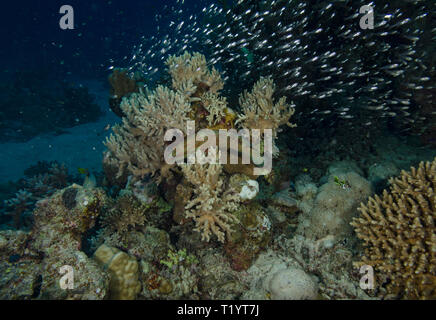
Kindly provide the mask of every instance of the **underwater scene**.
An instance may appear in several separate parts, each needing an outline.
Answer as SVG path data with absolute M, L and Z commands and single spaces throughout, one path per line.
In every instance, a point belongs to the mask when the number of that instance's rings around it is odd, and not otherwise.
M 234 300 L 436 300 L 436 1 L 432 0 L 254 0 L 78 1 L 80 0 L 11 2 L 3 7 L 0 94 L 0 300 L 186 300 Z

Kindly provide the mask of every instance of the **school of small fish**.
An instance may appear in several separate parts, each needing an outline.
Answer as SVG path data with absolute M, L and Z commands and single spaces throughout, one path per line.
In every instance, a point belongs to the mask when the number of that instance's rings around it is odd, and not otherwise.
M 186 51 L 199 51 L 206 55 L 209 63 L 221 71 L 226 82 L 225 93 L 236 101 L 241 88 L 249 88 L 261 76 L 272 76 L 278 88 L 277 95 L 285 95 L 297 105 L 297 122 L 312 128 L 321 125 L 335 125 L 349 123 L 372 127 L 383 121 L 396 121 L 404 131 L 421 129 L 436 125 L 436 56 L 434 52 L 436 45 L 436 0 L 383 0 L 367 2 L 356 0 L 315 1 L 311 0 L 266 0 L 212 1 L 200 0 L 189 6 L 185 0 L 180 0 L 173 6 L 168 5 L 155 17 L 157 28 L 156 34 L 150 37 L 143 36 L 130 58 L 131 71 L 139 70 L 149 79 L 162 80 L 165 60 L 170 54 L 180 54 Z M 362 29 L 359 23 L 363 15 L 359 10 L 364 5 L 370 5 L 373 11 L 373 29 Z

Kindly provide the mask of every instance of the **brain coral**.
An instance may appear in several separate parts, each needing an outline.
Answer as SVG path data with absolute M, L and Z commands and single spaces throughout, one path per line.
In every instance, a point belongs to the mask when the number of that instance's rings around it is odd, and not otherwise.
M 365 254 L 360 264 L 365 264 L 373 266 L 377 274 L 385 276 L 388 281 L 386 287 L 388 292 L 406 299 L 436 299 L 436 235 L 434 221 L 436 217 L 436 158 L 431 162 L 421 162 L 416 170 L 413 166 L 409 172 L 403 171 L 399 177 L 390 180 L 390 191 L 384 190 L 383 195 L 370 198 L 366 205 L 362 204 L 359 210 L 362 214 L 352 222 L 358 237 L 364 241 Z
M 114 300 L 134 300 L 141 289 L 141 284 L 138 279 L 139 275 L 139 267 L 135 258 L 122 251 L 121 251 L 116 248 L 108 246 L 104 244 L 98 248 L 94 254 L 94 259 L 109 272 L 111 280 L 110 281 L 110 298 Z

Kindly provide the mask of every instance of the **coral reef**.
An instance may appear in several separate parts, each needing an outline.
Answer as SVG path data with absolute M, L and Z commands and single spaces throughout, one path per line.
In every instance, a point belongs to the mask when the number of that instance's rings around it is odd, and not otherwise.
M 0 268 L 7 276 L 1 279 L 13 288 L 8 292 L 2 292 L 2 296 L 9 298 L 40 299 L 102 299 L 106 297 L 109 284 L 109 276 L 102 271 L 97 264 L 82 251 L 82 239 L 84 235 L 94 224 L 100 212 L 104 210 L 107 203 L 107 199 L 102 189 L 88 189 L 74 184 L 69 187 L 56 192 L 50 197 L 38 201 L 34 213 L 34 223 L 31 233 L 9 230 L 1 232 L 0 239 Z M 62 279 L 68 275 L 65 288 L 61 285 Z M 24 281 L 14 281 L 18 278 Z
M 384 285 L 382 278 L 386 280 L 386 286 L 388 293 L 407 299 L 436 299 L 436 238 L 434 221 L 436 217 L 436 158 L 431 162 L 421 162 L 417 168 L 413 167 L 407 172 L 403 170 L 400 176 L 390 179 L 390 190 L 384 190 L 381 196 L 376 195 L 370 198 L 367 204 L 362 204 L 358 210 L 362 213 L 350 223 L 355 227 L 356 234 L 362 240 L 365 247 L 365 253 L 359 265 L 367 264 L 374 267 L 380 285 Z
M 28 233 L 17 230 L 0 230 L 0 297 L 8 299 L 259 299 L 368 299 L 393 298 L 434 298 L 434 262 L 435 160 L 392 180 L 391 192 L 369 200 L 369 204 L 360 208 L 362 215 L 351 223 L 367 248 L 360 262 L 353 265 L 361 249 L 350 225 L 359 205 L 401 168 L 422 154 L 391 160 L 379 157 L 376 152 L 365 160 L 357 161 L 330 153 L 309 163 L 307 157 L 296 157 L 297 151 L 284 148 L 277 135 L 285 125 L 295 127 L 288 121 L 294 113 L 293 105 L 276 96 L 273 78 L 260 78 L 250 90 L 240 95 L 239 108 L 230 108 L 227 99 L 219 94 L 225 84 L 218 70 L 209 67 L 203 54 L 186 54 L 169 57 L 166 63 L 171 81 L 150 90 L 123 72 L 117 71 L 111 77 L 113 87 L 111 93 L 122 111 L 122 123 L 113 128 L 113 133 L 106 141 L 107 149 L 103 161 L 106 176 L 105 189 L 97 188 L 95 179 L 88 176 L 82 187 L 75 183 L 64 167 L 54 163 L 41 163 L 26 171 L 26 176 L 9 195 L 19 192 L 7 202 L 10 213 L 16 212 L 17 225 L 33 210 L 33 227 Z M 195 124 L 194 134 L 205 128 L 216 134 L 221 129 L 271 129 L 275 166 L 268 175 L 260 177 L 253 174 L 256 164 L 220 164 L 222 152 L 231 153 L 233 146 L 218 150 L 202 141 L 194 141 L 194 155 L 188 149 L 188 121 Z M 377 279 L 383 285 L 374 290 L 361 289 L 359 268 L 362 263 L 375 266 Z M 166 146 L 175 143 L 183 144 L 183 156 L 174 164 L 165 163 Z M 72 267 L 74 287 L 65 289 L 60 282 L 65 267 Z M 180 140 L 164 141 L 167 129 L 179 129 L 184 137 Z M 238 161 L 242 158 L 242 143 L 237 141 Z
M 208 241 L 213 233 L 222 243 L 231 230 L 231 224 L 236 221 L 231 212 L 236 210 L 240 197 L 231 188 L 226 190 L 227 176 L 250 171 L 247 175 L 252 178 L 253 165 L 232 164 L 220 165 L 199 165 L 183 164 L 178 167 L 174 164 L 169 164 L 164 161 L 164 152 L 168 143 L 163 139 L 167 129 L 179 129 L 187 137 L 187 120 L 195 121 L 195 132 L 206 128 L 214 130 L 238 127 L 246 129 L 271 129 L 275 139 L 280 126 L 287 124 L 291 126 L 289 119 L 294 113 L 293 106 L 287 104 L 284 97 L 274 104 L 273 97 L 275 87 L 271 78 L 262 78 L 255 84 L 252 91 L 243 93 L 240 98 L 242 113 L 238 115 L 228 107 L 226 99 L 218 95 L 224 84 L 217 69 L 209 69 L 205 57 L 198 53 L 191 54 L 186 52 L 180 56 L 171 56 L 165 61 L 172 80 L 170 88 L 160 85 L 153 91 L 147 90 L 132 94 L 122 100 L 121 107 L 125 115 L 122 125 L 113 127 L 114 133 L 106 140 L 108 151 L 104 158 L 105 171 L 109 176 L 116 171 L 116 178 L 124 182 L 134 183 L 143 179 L 148 175 L 154 176 L 158 183 L 167 183 L 166 188 L 175 190 L 175 188 L 193 190 L 189 193 L 183 192 L 184 196 L 176 195 L 174 218 L 178 223 L 194 218 L 197 230 L 202 233 L 202 239 Z M 243 198 L 253 198 L 258 192 L 257 181 L 249 182 L 253 191 L 247 185 L 241 194 Z M 180 181 L 181 174 L 183 178 L 181 183 L 168 183 L 176 178 Z M 190 156 L 184 147 L 184 158 Z M 274 153 L 278 154 L 278 149 L 274 146 Z M 178 164 L 185 159 L 178 159 Z
M 74 180 L 68 173 L 66 166 L 53 160 L 52 162 L 39 162 L 25 170 L 25 178 L 21 179 L 14 184 L 15 188 L 20 189 L 15 193 L 15 197 L 5 200 L 5 214 L 12 217 L 13 227 L 17 228 L 24 227 L 30 228 L 30 224 L 29 219 L 37 201 L 50 196 L 57 190 L 64 188 Z
M 87 257 L 85 253 L 81 251 L 82 243 L 82 235 L 93 226 L 98 216 L 107 203 L 107 199 L 102 189 L 87 189 L 74 184 L 68 188 L 58 191 L 49 198 L 39 201 L 34 212 L 34 225 L 31 236 L 30 248 L 42 255 L 42 280 L 39 298 L 46 299 L 102 299 L 107 295 L 108 277 L 97 265 L 93 260 Z M 74 274 L 74 289 L 68 290 L 60 288 L 59 280 L 60 276 L 59 271 L 62 266 L 72 266 Z

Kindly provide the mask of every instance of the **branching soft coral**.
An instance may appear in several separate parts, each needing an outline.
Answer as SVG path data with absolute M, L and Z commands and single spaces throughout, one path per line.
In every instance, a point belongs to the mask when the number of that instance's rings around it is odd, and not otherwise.
M 106 145 L 110 151 L 112 156 L 109 160 L 118 168 L 118 177 L 122 175 L 126 169 L 136 179 L 140 179 L 149 174 L 155 175 L 158 170 L 161 170 L 161 176 L 166 174 L 160 169 L 167 168 L 164 157 L 165 144 L 164 139 L 165 131 L 174 128 L 185 131 L 185 123 L 189 119 L 187 115 L 190 110 L 190 103 L 183 94 L 171 90 L 162 86 L 158 86 L 156 90 L 147 96 L 143 94 L 132 94 L 130 98 L 122 100 L 121 108 L 126 115 L 123 119 L 123 125 L 113 127 L 114 132 L 106 141 Z
M 190 119 L 189 115 L 192 110 L 192 102 L 202 100 L 198 97 L 193 97 L 194 93 L 200 96 L 200 91 L 215 94 L 224 86 L 219 73 L 215 69 L 209 70 L 204 56 L 198 53 L 191 54 L 186 53 L 181 56 L 170 56 L 166 62 L 170 74 L 172 78 L 172 89 L 160 85 L 153 91 L 134 93 L 128 98 L 124 98 L 121 104 L 121 109 L 125 115 L 122 125 L 114 126 L 112 135 L 105 141 L 110 153 L 105 156 L 104 161 L 114 167 L 118 168 L 117 178 L 125 174 L 133 176 L 133 180 L 139 180 L 148 174 L 154 175 L 160 170 L 158 180 L 170 177 L 170 166 L 164 162 L 164 152 L 166 145 L 164 141 L 165 132 L 169 129 L 178 129 L 186 133 L 186 121 Z
M 284 96 L 274 103 L 273 98 L 275 87 L 271 78 L 261 78 L 254 86 L 252 92 L 245 92 L 240 99 L 242 113 L 236 122 L 237 115 L 227 106 L 227 99 L 218 95 L 224 84 L 218 71 L 213 68 L 208 68 L 205 57 L 199 53 L 191 54 L 187 52 L 180 56 L 170 56 L 166 62 L 172 80 L 171 89 L 160 85 L 153 91 L 135 93 L 124 99 L 121 105 L 124 114 L 123 123 L 113 128 L 114 134 L 107 139 L 106 144 L 109 150 L 104 159 L 104 163 L 115 169 L 117 178 L 130 176 L 133 182 L 143 179 L 148 174 L 156 176 L 158 182 L 172 177 L 176 167 L 165 162 L 165 148 L 170 143 L 163 140 L 168 129 L 179 129 L 187 137 L 186 126 L 188 120 L 195 122 L 195 133 L 202 129 L 216 130 L 221 129 L 271 129 L 275 139 L 280 126 L 286 124 L 290 126 L 289 119 L 294 113 L 293 107 L 287 104 Z M 224 242 L 225 235 L 231 233 L 231 224 L 237 220 L 232 212 L 236 210 L 239 199 L 235 192 L 231 189 L 224 191 L 224 180 L 220 176 L 223 166 L 211 164 L 181 165 L 183 175 L 187 181 L 194 185 L 193 196 L 186 205 L 186 217 L 193 218 L 196 224 L 196 230 L 201 232 L 203 240 L 209 241 L 212 234 L 216 235 L 219 241 Z M 227 173 L 253 172 L 254 164 L 231 164 L 229 168 L 225 167 Z M 187 158 L 188 148 L 184 149 L 183 158 Z M 200 147 L 196 142 L 195 147 Z M 197 163 L 202 162 L 197 158 Z
M 236 122 L 240 124 L 243 128 L 264 130 L 265 129 L 272 129 L 274 138 L 276 138 L 279 127 L 286 124 L 291 127 L 295 127 L 296 125 L 289 122 L 290 117 L 294 114 L 295 110 L 292 106 L 286 103 L 286 97 L 281 97 L 278 102 L 274 103 L 273 98 L 275 87 L 273 80 L 270 78 L 265 78 L 263 77 L 255 83 L 251 92 L 245 91 L 240 97 L 239 102 L 244 114 L 240 114 Z
M 193 198 L 188 203 L 185 207 L 186 211 L 186 217 L 195 219 L 196 226 L 196 231 L 201 232 L 202 240 L 209 241 L 211 234 L 215 234 L 220 242 L 224 242 L 226 234 L 228 236 L 232 231 L 231 224 L 237 222 L 237 217 L 232 213 L 237 210 L 240 199 L 238 193 L 230 187 L 225 190 L 224 181 L 220 176 L 222 172 L 222 166 L 218 164 L 186 164 L 182 166 L 182 170 L 186 179 L 195 186 Z
M 166 62 L 170 74 L 172 78 L 172 86 L 174 90 L 184 93 L 185 95 L 192 96 L 197 90 L 199 86 L 204 86 L 205 91 L 216 93 L 222 89 L 224 84 L 218 71 L 213 67 L 210 71 L 208 67 L 205 56 L 197 52 L 193 54 L 186 52 L 180 56 L 170 56 Z
M 228 112 L 227 102 L 225 97 L 221 97 L 216 94 L 209 92 L 207 92 L 202 95 L 201 100 L 203 107 L 207 110 L 208 114 L 206 117 L 209 126 L 212 127 L 219 124 L 223 119 L 225 122 L 226 115 Z

